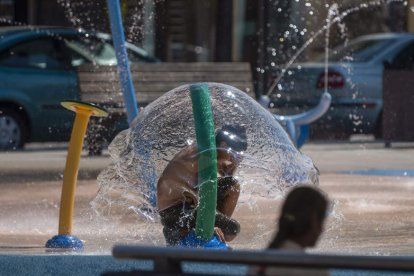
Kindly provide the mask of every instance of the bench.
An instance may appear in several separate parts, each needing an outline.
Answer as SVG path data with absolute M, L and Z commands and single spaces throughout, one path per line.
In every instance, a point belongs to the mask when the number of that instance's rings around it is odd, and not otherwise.
M 245 92 L 254 98 L 253 83 L 251 69 L 249 63 L 213 62 L 202 62 L 198 63 L 165 63 L 131 64 L 131 74 L 137 101 L 140 108 L 144 107 L 165 93 L 176 87 L 186 84 L 201 82 L 217 82 L 227 84 L 236 87 Z M 85 64 L 78 67 L 78 74 L 79 96 L 82 101 L 96 104 L 106 109 L 109 113 L 108 118 L 102 119 L 92 119 L 89 125 L 87 138 L 86 139 L 88 149 L 90 154 L 100 154 L 105 141 L 111 141 L 117 131 L 113 126 L 115 122 L 125 117 L 126 111 L 119 81 L 119 75 L 116 66 L 96 66 L 89 64 Z M 111 133 L 105 136 L 104 133 Z
M 383 271 L 406 272 L 414 272 L 414 266 L 413 258 L 402 256 L 358 256 L 331 254 L 308 254 L 304 252 L 277 250 L 235 250 L 231 251 L 196 248 L 155 247 L 132 245 L 116 245 L 112 251 L 112 255 L 118 259 L 151 260 L 155 263 L 152 271 L 130 271 L 128 275 L 183 275 L 182 264 L 184 262 L 206 263 L 213 264 L 252 265 L 270 267 L 285 267 L 297 269 L 341 269 L 364 270 Z M 119 271 L 120 272 L 104 273 L 105 276 L 126 275 L 125 272 Z M 191 275 L 207 275 L 206 271 L 192 273 Z

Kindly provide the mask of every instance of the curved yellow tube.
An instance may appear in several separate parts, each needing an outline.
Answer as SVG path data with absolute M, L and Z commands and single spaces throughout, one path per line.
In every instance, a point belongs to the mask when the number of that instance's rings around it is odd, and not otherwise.
M 75 101 L 65 101 L 60 103 L 66 108 L 75 112 L 76 114 L 75 120 L 71 135 L 64 173 L 60 207 L 59 224 L 59 235 L 70 235 L 72 231 L 72 223 L 76 185 L 79 165 L 84 139 L 89 119 L 92 116 L 106 117 L 108 112 L 94 105 Z

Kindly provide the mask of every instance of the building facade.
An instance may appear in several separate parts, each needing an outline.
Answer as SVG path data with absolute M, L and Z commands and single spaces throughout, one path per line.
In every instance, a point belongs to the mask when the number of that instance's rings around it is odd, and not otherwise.
M 377 5 L 367 8 L 358 8 L 361 4 L 361 0 L 343 0 L 336 10 L 334 5 L 339 1 L 329 0 L 196 0 L 120 0 L 126 36 L 128 40 L 144 48 L 150 53 L 162 60 L 170 62 L 241 61 L 250 62 L 254 73 L 257 95 L 266 90 L 273 68 L 287 63 L 295 53 L 326 24 L 328 11 L 333 9 L 338 16 L 345 11 L 352 11 L 338 23 L 331 28 L 329 48 L 342 43 L 345 37 L 350 38 L 367 33 L 390 31 L 404 31 L 414 29 L 412 7 L 414 0 L 410 0 L 407 6 L 399 2 Z M 0 0 L 0 25 L 52 25 L 73 27 L 106 32 L 110 32 L 106 4 L 106 0 L 85 1 L 77 0 Z M 314 40 L 299 57 L 299 61 L 309 59 L 322 52 L 326 46 L 322 34 Z M 360 24 L 361 19 L 366 20 L 372 24 Z

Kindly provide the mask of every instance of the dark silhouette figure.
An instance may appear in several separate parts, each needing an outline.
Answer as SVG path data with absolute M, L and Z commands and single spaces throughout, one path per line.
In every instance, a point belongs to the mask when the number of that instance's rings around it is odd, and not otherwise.
M 269 245 L 269 249 L 285 248 L 287 242 L 292 242 L 301 248 L 314 247 L 323 230 L 323 224 L 326 215 L 328 204 L 327 198 L 316 188 L 308 186 L 300 186 L 293 189 L 287 196 L 282 207 L 281 214 L 279 220 L 279 228 L 277 233 L 273 240 Z
M 298 186 L 289 192 L 284 202 L 282 207 L 278 225 L 278 230 L 275 236 L 268 246 L 268 249 L 276 249 L 296 251 L 303 251 L 307 248 L 314 247 L 323 231 L 323 226 L 328 208 L 329 201 L 322 191 L 312 186 Z M 298 275 L 329 275 L 328 271 L 324 270 L 287 268 L 271 267 L 254 267 L 249 271 L 249 275 L 287 275 L 291 276 Z

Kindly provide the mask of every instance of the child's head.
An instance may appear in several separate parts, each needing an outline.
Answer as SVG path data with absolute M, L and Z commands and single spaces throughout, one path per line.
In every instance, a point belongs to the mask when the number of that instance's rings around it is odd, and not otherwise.
M 246 131 L 245 127 L 241 126 L 225 125 L 216 133 L 216 146 L 220 149 L 224 143 L 227 150 L 228 149 L 237 152 L 244 152 L 247 148 L 247 144 Z
M 274 248 L 280 247 L 283 242 L 287 240 L 291 240 L 297 242 L 303 247 L 314 247 L 323 229 L 323 224 L 326 214 L 328 206 L 328 200 L 321 190 L 311 186 L 297 186 L 289 192 L 283 204 L 279 220 L 279 230 L 274 240 L 269 247 Z

